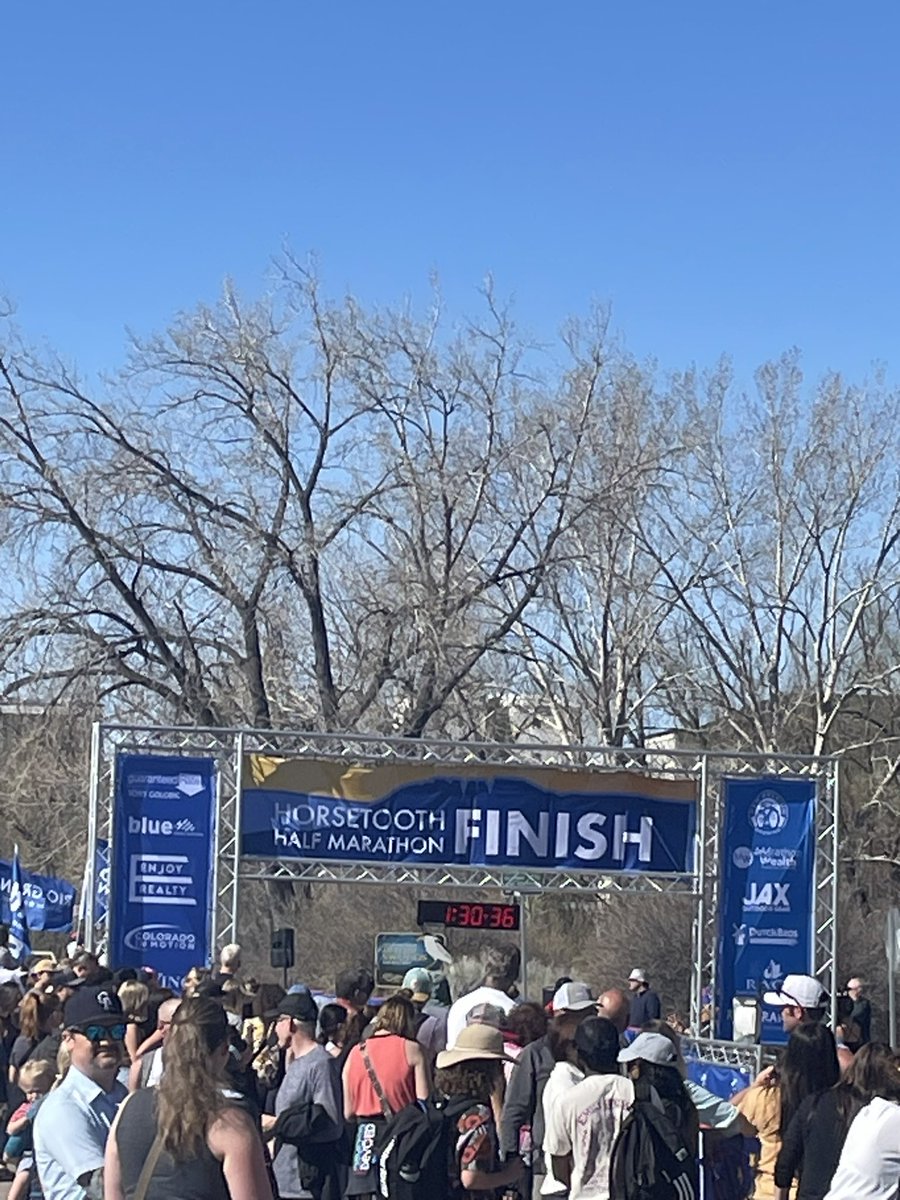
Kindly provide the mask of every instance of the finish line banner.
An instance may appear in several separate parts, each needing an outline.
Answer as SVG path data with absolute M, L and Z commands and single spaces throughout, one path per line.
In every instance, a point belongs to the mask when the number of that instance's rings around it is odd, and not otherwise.
M 730 1041 L 733 1035 L 732 999 L 737 995 L 761 997 L 765 991 L 777 991 L 787 973 L 812 973 L 813 945 L 816 781 L 773 777 L 723 778 L 724 827 L 722 840 L 716 1036 Z M 780 1009 L 762 1005 L 761 1042 L 782 1045 L 787 1039 L 782 1027 Z
M 241 814 L 241 853 L 250 857 L 388 863 L 428 864 L 686 874 L 693 872 L 697 788 L 693 780 L 672 781 L 628 772 L 607 773 L 560 769 L 396 762 L 367 766 L 311 759 L 287 759 L 252 754 L 245 758 Z
M 119 755 L 116 761 L 114 844 L 110 914 L 110 959 L 117 967 L 150 965 L 158 970 L 161 984 L 180 992 L 183 977 L 192 966 L 209 961 L 215 798 L 215 763 L 213 759 L 153 756 Z

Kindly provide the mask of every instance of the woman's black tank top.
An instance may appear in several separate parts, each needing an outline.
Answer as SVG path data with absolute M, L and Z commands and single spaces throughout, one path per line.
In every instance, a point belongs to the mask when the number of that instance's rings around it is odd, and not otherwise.
M 176 1163 L 164 1149 L 153 1171 L 145 1200 L 228 1200 L 229 1193 L 225 1182 L 221 1164 L 204 1144 L 201 1154 Z M 156 1088 L 143 1088 L 134 1093 L 122 1110 L 117 1127 L 116 1140 L 119 1156 L 122 1188 L 127 1200 L 133 1200 L 144 1164 L 149 1154 L 157 1133 Z

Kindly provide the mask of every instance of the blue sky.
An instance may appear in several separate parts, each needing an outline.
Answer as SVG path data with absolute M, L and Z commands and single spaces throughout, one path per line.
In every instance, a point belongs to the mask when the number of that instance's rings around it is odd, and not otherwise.
M 0 289 L 17 302 L 20 324 L 91 368 L 118 360 L 127 325 L 144 333 L 164 325 L 174 311 L 214 297 L 225 274 L 250 293 L 261 291 L 269 258 L 287 238 L 298 253 L 317 252 L 330 292 L 351 289 L 367 302 L 424 296 L 434 269 L 452 313 L 473 309 L 480 280 L 490 270 L 528 328 L 544 338 L 594 297 L 612 303 L 614 325 L 635 354 L 656 356 L 665 369 L 733 353 L 741 373 L 792 344 L 800 346 L 809 372 L 838 367 L 857 379 L 879 360 L 896 379 L 900 362 L 900 155 L 898 151 L 900 4 L 879 0 L 857 5 L 820 0 L 620 0 L 616 3 L 443 3 L 161 2 L 58 2 L 4 5 L 2 86 L 3 184 L 0 190 Z

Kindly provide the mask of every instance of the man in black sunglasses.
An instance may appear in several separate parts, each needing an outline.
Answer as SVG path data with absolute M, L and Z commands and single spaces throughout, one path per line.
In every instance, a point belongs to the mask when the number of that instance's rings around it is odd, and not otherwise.
M 69 1051 L 71 1064 L 63 1082 L 42 1102 L 34 1124 L 35 1160 L 46 1200 L 83 1200 L 87 1197 L 102 1196 L 102 1172 L 107 1136 L 118 1107 L 128 1093 L 117 1077 L 122 1061 L 126 1025 L 121 1004 L 111 985 L 81 986 L 65 1004 L 63 1044 Z

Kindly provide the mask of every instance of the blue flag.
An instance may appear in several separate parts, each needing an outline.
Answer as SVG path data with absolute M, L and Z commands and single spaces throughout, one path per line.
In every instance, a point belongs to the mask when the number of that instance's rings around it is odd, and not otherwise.
M 72 929 L 74 918 L 73 912 L 76 890 L 74 886 L 65 879 L 33 873 L 21 868 L 20 876 L 24 897 L 26 921 L 30 931 L 68 932 Z M 12 885 L 12 864 L 8 861 L 0 859 L 0 922 L 10 926 L 12 919 L 9 902 Z
M 29 935 L 25 906 L 25 898 L 22 874 L 17 845 L 14 851 L 9 899 L 10 918 L 9 945 L 12 955 L 21 965 L 25 965 L 31 954 Z

